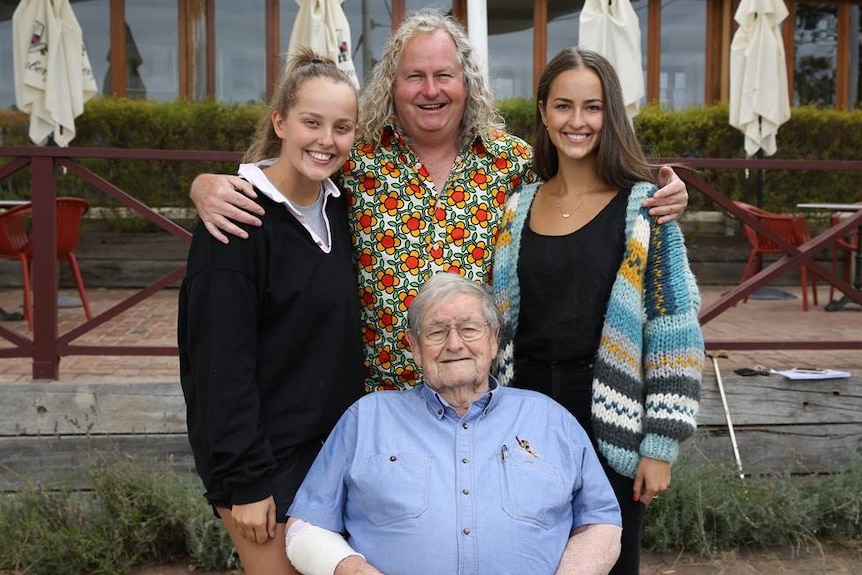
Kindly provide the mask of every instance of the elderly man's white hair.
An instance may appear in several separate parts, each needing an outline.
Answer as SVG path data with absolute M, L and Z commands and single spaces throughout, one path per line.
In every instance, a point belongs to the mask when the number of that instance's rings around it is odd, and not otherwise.
M 501 325 L 502 317 L 488 288 L 483 284 L 471 281 L 455 273 L 439 272 L 427 280 L 411 303 L 408 312 L 408 327 L 411 332 L 416 333 L 420 330 L 424 315 L 429 307 L 437 303 L 449 300 L 459 295 L 468 295 L 476 297 L 479 302 L 483 317 L 488 324 L 492 333 L 497 333 Z

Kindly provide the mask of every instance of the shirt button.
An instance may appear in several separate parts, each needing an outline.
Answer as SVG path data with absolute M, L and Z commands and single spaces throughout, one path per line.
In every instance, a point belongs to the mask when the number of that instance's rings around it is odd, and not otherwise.
M 437 412 L 438 415 L 442 415 L 443 414 L 443 410 L 441 409 L 440 408 Z
M 470 490 L 466 488 L 462 490 L 462 492 L 464 495 L 468 495 L 470 494 Z
M 393 462 L 397 460 L 397 456 L 393 455 L 388 459 Z
M 468 528 L 465 528 L 461 530 L 464 535 L 469 535 L 471 534 L 471 530 Z
M 466 423 L 462 423 L 463 430 L 464 428 L 465 430 L 469 428 L 469 425 L 465 422 Z
M 462 458 L 461 460 L 462 464 L 466 464 L 469 463 L 469 462 L 468 458 Z

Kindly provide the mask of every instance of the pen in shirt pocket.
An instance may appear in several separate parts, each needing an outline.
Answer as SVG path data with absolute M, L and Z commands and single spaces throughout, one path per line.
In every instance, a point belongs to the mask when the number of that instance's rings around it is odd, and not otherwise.
M 501 445 L 501 457 L 503 462 L 507 461 L 508 453 L 508 449 L 506 444 Z

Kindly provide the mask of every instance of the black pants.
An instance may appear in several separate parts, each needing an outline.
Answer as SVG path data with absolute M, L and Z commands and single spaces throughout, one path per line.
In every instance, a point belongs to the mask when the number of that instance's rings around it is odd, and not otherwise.
M 550 396 L 572 413 L 588 434 L 595 448 L 596 444 L 591 425 L 592 380 L 593 366 L 591 362 L 559 362 L 549 363 L 520 359 L 515 362 L 515 373 L 511 386 L 526 389 L 535 390 Z M 609 575 L 639 575 L 640 553 L 640 544 L 642 536 L 645 507 L 642 503 L 633 501 L 633 488 L 634 480 L 615 472 L 608 464 L 604 457 L 599 453 L 599 458 L 620 505 L 623 526 L 620 557 Z

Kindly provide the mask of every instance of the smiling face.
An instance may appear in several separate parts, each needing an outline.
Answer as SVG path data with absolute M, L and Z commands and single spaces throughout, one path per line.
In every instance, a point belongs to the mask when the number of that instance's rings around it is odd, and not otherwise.
M 575 160 L 587 157 L 595 153 L 599 145 L 604 121 L 604 106 L 602 85 L 599 76 L 592 70 L 585 67 L 563 71 L 552 82 L 546 102 L 541 102 L 539 108 L 550 139 L 557 149 L 560 163 L 564 162 L 566 158 Z
M 294 105 L 287 110 L 286 115 L 275 113 L 272 119 L 276 134 L 283 140 L 279 160 L 297 186 L 317 185 L 338 170 L 344 163 L 353 144 L 356 128 L 358 106 L 355 90 L 349 85 L 323 77 L 316 77 L 305 81 L 299 88 Z
M 458 57 L 456 46 L 450 35 L 441 29 L 430 33 L 423 33 L 415 36 L 405 43 L 397 69 L 394 93 L 394 104 L 399 123 L 411 140 L 421 145 L 427 141 L 430 145 L 441 140 L 457 142 L 467 102 L 467 88 L 463 70 Z
M 429 387 L 442 395 L 460 395 L 466 392 L 484 393 L 487 389 L 491 363 L 497 352 L 497 333 L 487 326 L 482 336 L 474 341 L 464 342 L 459 335 L 457 329 L 449 329 L 447 337 L 442 343 L 436 344 L 429 343 L 421 336 L 421 332 L 435 326 L 451 326 L 468 322 L 484 326 L 487 320 L 483 315 L 480 301 L 476 296 L 468 294 L 459 294 L 436 305 L 430 305 L 424 314 L 419 337 L 408 331 L 408 337 L 415 361 L 422 369 L 426 383 Z

